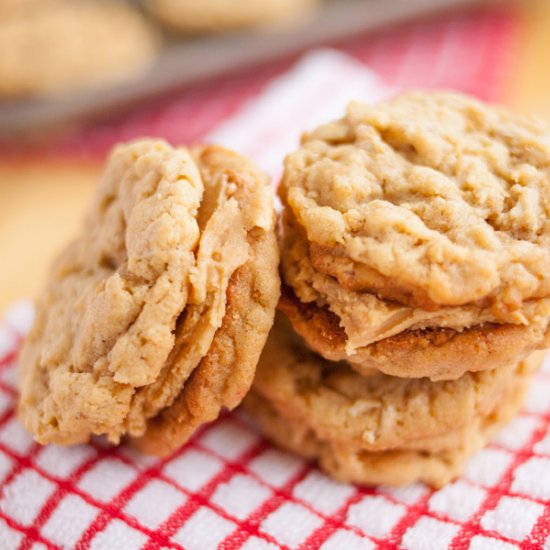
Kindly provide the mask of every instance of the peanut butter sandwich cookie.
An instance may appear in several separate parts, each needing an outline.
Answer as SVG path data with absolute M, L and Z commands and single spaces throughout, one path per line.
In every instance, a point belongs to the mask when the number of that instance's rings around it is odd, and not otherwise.
M 22 350 L 19 417 L 40 443 L 74 444 L 88 441 L 92 435 L 105 435 L 113 444 L 128 435 L 140 449 L 153 454 L 166 454 L 186 441 L 201 424 L 215 419 L 222 407 L 232 408 L 238 405 L 250 387 L 260 353 L 271 326 L 280 289 L 273 194 L 267 178 L 247 159 L 221 147 L 173 148 L 163 141 L 150 140 L 118 146 L 111 155 L 79 237 L 65 249 L 54 265 L 46 289 L 38 302 L 35 322 Z
M 194 33 L 214 31 L 223 31 L 254 26 L 262 26 L 294 20 L 305 16 L 318 4 L 318 0 L 240 0 L 236 2 L 232 0 L 147 0 L 145 5 L 162 23 L 173 30 Z
M 35 6 L 28 0 L 23 5 L 29 4 L 26 9 L 10 9 L 12 2 L 8 2 L 4 9 L 9 15 L 0 19 L 0 96 L 11 97 L 57 94 L 75 89 L 92 88 L 118 83 L 134 77 L 148 67 L 156 56 L 160 43 L 158 34 L 139 12 L 124 2 L 108 0 L 60 0 L 41 3 Z M 0 3 L 0 15 L 3 8 Z
M 536 352 L 512 368 L 467 375 L 455 381 L 433 383 L 427 380 L 406 380 L 379 374 L 364 378 L 342 364 L 334 366 L 312 352 L 278 320 L 261 357 L 253 389 L 244 400 L 244 406 L 270 438 L 277 444 L 309 459 L 318 460 L 321 467 L 339 480 L 358 483 L 399 485 L 420 481 L 439 487 L 461 473 L 468 457 L 482 447 L 493 434 L 518 411 L 532 374 L 542 364 L 543 352 Z
M 550 132 L 543 125 L 453 93 L 411 93 L 373 107 L 352 102 L 345 117 L 303 136 L 301 148 L 287 157 L 280 194 L 284 204 L 282 261 L 285 289 L 281 307 L 310 347 L 331 361 L 346 360 L 364 375 L 375 369 L 399 377 L 428 377 L 434 380 L 460 378 L 466 371 L 478 371 L 513 365 L 533 351 L 550 345 L 550 185 Z

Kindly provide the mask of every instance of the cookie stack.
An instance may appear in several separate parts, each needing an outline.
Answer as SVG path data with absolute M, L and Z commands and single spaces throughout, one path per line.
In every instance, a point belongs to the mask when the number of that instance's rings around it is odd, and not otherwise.
M 246 403 L 270 436 L 279 443 L 315 460 L 339 479 L 356 482 L 400 484 L 421 480 L 438 487 L 459 473 L 469 455 L 485 443 L 488 437 L 517 411 L 528 382 L 550 340 L 550 133 L 535 123 L 455 94 L 408 94 L 375 107 L 353 102 L 343 119 L 324 125 L 303 137 L 301 149 L 287 157 L 280 195 L 284 206 L 282 236 L 283 297 L 280 304 L 293 329 L 280 319 L 259 365 L 253 392 Z

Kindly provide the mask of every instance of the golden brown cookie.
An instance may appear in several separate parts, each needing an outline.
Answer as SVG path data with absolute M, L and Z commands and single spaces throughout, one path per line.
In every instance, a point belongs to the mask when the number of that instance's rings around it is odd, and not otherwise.
M 467 375 L 461 388 L 456 382 L 434 383 L 427 381 L 409 381 L 375 375 L 363 381 L 357 374 L 342 373 L 338 375 L 322 368 L 327 363 L 311 353 L 277 321 L 261 358 L 253 390 L 245 398 L 242 405 L 258 423 L 267 436 L 279 445 L 309 459 L 318 461 L 322 469 L 341 481 L 368 484 L 404 485 L 420 480 L 438 488 L 460 474 L 469 456 L 482 447 L 493 434 L 518 411 L 534 371 L 541 365 L 545 353 L 536 351 L 508 373 L 493 399 L 482 396 L 490 391 L 486 373 L 474 384 L 477 375 Z M 370 432 L 367 438 L 356 438 L 356 432 L 362 426 Z M 301 401 L 307 414 L 301 415 L 295 401 Z M 319 372 L 312 384 L 312 373 L 315 363 Z M 457 410 L 465 414 L 464 420 L 457 421 Z M 288 381 L 290 371 L 295 371 L 295 381 Z M 423 429 L 418 429 L 413 420 L 422 423 Z M 477 414 L 468 413 L 472 407 L 477 408 Z M 377 432 L 372 432 L 372 424 L 378 425 Z M 426 424 L 427 417 L 432 417 L 434 422 Z M 334 428 L 326 429 L 334 419 Z M 278 387 L 270 394 L 268 387 Z M 279 399 L 284 390 L 286 399 Z M 278 376 L 278 371 L 284 371 L 284 376 Z M 493 381 L 492 391 L 497 389 Z
M 546 183 L 550 176 L 550 131 L 544 126 L 461 95 L 446 93 L 410 93 L 373 107 L 362 103 L 351 103 L 344 117 L 303 136 L 301 149 L 287 157 L 281 190 L 282 198 L 307 237 L 316 270 L 336 280 L 343 289 L 370 293 L 386 300 L 429 311 L 448 306 L 476 306 L 505 321 L 523 325 L 531 321 L 530 301 L 550 296 L 550 189 Z
M 510 387 L 510 390 L 489 415 L 475 423 L 467 429 L 459 431 L 453 439 L 453 444 L 440 448 L 427 439 L 427 449 L 397 449 L 386 451 L 372 451 L 320 439 L 308 425 L 297 420 L 287 418 L 263 397 L 252 389 L 243 402 L 243 407 L 254 419 L 268 438 L 278 445 L 310 460 L 317 461 L 322 469 L 339 481 L 368 485 L 402 486 L 417 482 L 423 482 L 437 488 L 441 487 L 461 474 L 469 457 L 484 446 L 492 436 L 516 414 L 520 407 L 529 381 L 527 376 L 517 385 Z
M 19 416 L 39 442 L 75 443 L 87 441 L 94 434 L 104 434 L 115 443 L 124 435 L 132 436 L 140 447 L 157 454 L 166 453 L 183 443 L 199 425 L 218 416 L 221 407 L 234 408 L 250 387 L 258 357 L 273 321 L 274 309 L 279 295 L 278 260 L 272 190 L 266 177 L 246 158 L 216 146 L 177 150 L 161 141 L 140 141 L 117 147 L 112 154 L 79 237 L 57 258 L 47 287 L 37 305 L 37 318 L 22 350 Z
M 231 30 L 241 28 L 255 26 L 263 26 L 295 19 L 302 17 L 311 11 L 318 2 L 317 0 L 241 0 L 237 1 L 229 0 L 146 0 L 146 6 L 162 23 L 173 30 L 194 33 Z
M 427 377 L 434 381 L 443 380 L 455 380 L 467 372 L 476 372 L 494 369 L 517 363 L 534 350 L 550 347 L 550 329 L 543 331 L 540 326 L 500 325 L 489 323 L 459 332 L 447 328 L 407 330 L 355 350 L 351 356 L 346 353 L 346 331 L 340 326 L 338 317 L 325 307 L 320 307 L 313 303 L 301 303 L 289 287 L 284 287 L 278 307 L 290 320 L 294 328 L 311 349 L 330 361 L 347 361 L 359 374 L 368 375 L 378 371 L 393 376 L 411 378 Z
M 344 445 L 375 451 L 391 450 L 396 448 L 417 450 L 420 441 L 422 450 L 426 448 L 425 439 L 443 437 L 450 432 L 470 427 L 476 420 L 489 414 L 502 398 L 506 388 L 528 374 L 534 367 L 530 361 L 477 373 L 466 373 L 457 380 L 433 382 L 425 378 L 399 378 L 379 373 L 368 376 L 361 376 L 345 363 L 331 363 L 309 351 L 282 319 L 277 320 L 264 350 L 256 374 L 253 389 L 287 417 L 309 426 L 319 438 Z
M 390 375 L 404 377 L 428 377 L 434 380 L 459 378 L 464 373 L 491 369 L 516 363 L 533 350 L 550 346 L 550 299 L 532 300 L 523 305 L 533 321 L 528 324 L 498 323 L 499 318 L 486 309 L 475 305 L 447 307 L 431 310 L 424 310 L 381 299 L 370 293 L 345 289 L 332 277 L 316 270 L 311 259 L 307 242 L 287 209 L 283 216 L 283 273 L 286 284 L 280 306 L 309 347 L 331 361 L 348 360 L 360 374 L 368 373 L 375 369 Z
M 128 80 L 144 70 L 153 61 L 159 46 L 159 37 L 149 23 L 134 9 L 127 4 L 118 0 L 80 1 L 60 0 L 24 10 L 13 11 L 8 17 L 0 19 L 0 96 L 11 97 L 51 94 L 77 89 L 102 86 Z

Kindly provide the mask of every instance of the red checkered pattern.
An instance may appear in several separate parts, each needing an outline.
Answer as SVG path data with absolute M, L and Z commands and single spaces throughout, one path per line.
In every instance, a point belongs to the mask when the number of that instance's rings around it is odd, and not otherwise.
M 517 548 L 550 549 L 550 362 L 537 378 L 523 411 L 490 446 L 472 458 L 462 478 L 435 493 L 420 484 L 401 489 L 359 488 L 334 482 L 311 465 L 270 445 L 239 413 L 227 414 L 201 431 L 179 451 L 165 460 L 144 457 L 125 447 L 114 449 L 98 440 L 89 445 L 70 448 L 37 446 L 17 421 L 14 410 L 16 395 L 16 354 L 33 313 L 29 305 L 14 307 L 0 328 L 0 549 L 58 548 L 127 549 L 139 548 L 244 549 L 283 548 L 364 549 L 377 548 L 506 550 Z M 62 138 L 40 152 L 89 156 L 102 154 L 112 143 L 139 135 L 161 135 L 177 143 L 208 136 L 250 154 L 275 176 L 282 153 L 294 144 L 299 131 L 342 110 L 346 95 L 376 100 L 394 87 L 429 86 L 461 89 L 491 99 L 501 97 L 505 71 L 513 60 L 515 20 L 512 12 L 500 10 L 447 17 L 403 27 L 368 38 L 358 38 L 339 46 L 356 59 L 332 52 L 313 54 L 289 71 L 291 59 L 198 87 L 111 122 Z M 389 87 L 362 67 L 362 60 L 385 77 Z M 288 133 L 279 122 L 290 120 Z

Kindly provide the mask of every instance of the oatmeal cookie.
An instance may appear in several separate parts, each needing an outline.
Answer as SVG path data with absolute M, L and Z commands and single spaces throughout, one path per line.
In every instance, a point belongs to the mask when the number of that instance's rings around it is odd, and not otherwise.
M 150 452 L 165 454 L 185 441 L 197 426 L 216 417 L 221 407 L 236 407 L 252 383 L 256 363 L 272 323 L 279 292 L 278 260 L 272 190 L 266 177 L 244 157 L 213 145 L 192 150 L 172 148 L 164 142 L 151 140 L 119 146 L 113 151 L 80 235 L 58 258 L 46 289 L 38 303 L 36 320 L 22 350 L 19 416 L 39 442 L 68 444 L 88 441 L 91 435 L 104 434 L 115 444 L 126 434 Z
M 391 375 L 420 377 L 427 376 L 433 379 L 456 379 L 465 372 L 495 368 L 518 361 L 532 350 L 544 348 L 550 344 L 550 299 L 528 300 L 523 305 L 523 311 L 530 319 L 529 323 L 512 313 L 504 324 L 502 315 L 476 304 L 461 306 L 444 306 L 434 310 L 425 310 L 382 299 L 372 293 L 350 290 L 341 286 L 336 279 L 316 269 L 311 260 L 307 241 L 288 209 L 283 213 L 282 270 L 287 289 L 280 306 L 291 319 L 295 329 L 304 337 L 310 347 L 329 360 L 346 360 L 355 365 L 360 372 L 376 368 Z
M 241 0 L 237 2 L 230 0 L 146 0 L 146 6 L 162 23 L 173 30 L 194 33 L 229 30 L 253 26 L 262 26 L 294 19 L 302 17 L 311 11 L 319 0 Z
M 506 389 L 529 374 L 537 364 L 532 361 L 526 361 L 487 371 L 465 374 L 457 380 L 433 382 L 425 378 L 399 378 L 379 373 L 361 377 L 347 363 L 331 363 L 309 351 L 283 320 L 279 319 L 276 323 L 258 366 L 254 383 L 254 390 L 290 419 L 306 424 L 321 439 L 373 451 L 383 451 L 398 448 L 417 449 L 420 441 L 422 450 L 426 448 L 425 439 L 443 437 L 448 433 L 470 427 L 476 420 L 489 414 L 502 398 Z
M 61 0 L 25 10 L 19 10 L 0 20 L 0 96 L 11 97 L 57 94 L 69 90 L 114 84 L 131 78 L 145 69 L 155 57 L 159 46 L 159 37 L 152 27 L 139 13 L 128 5 L 117 0 L 83 1 Z
M 356 102 L 349 105 L 346 116 L 303 136 L 301 148 L 287 157 L 280 195 L 308 239 L 315 270 L 332 278 L 345 290 L 369 292 L 377 297 L 430 312 L 445 306 L 476 306 L 507 322 L 515 315 L 517 325 L 530 323 L 528 302 L 550 296 L 550 186 L 550 131 L 540 123 L 485 105 L 474 99 L 451 93 L 410 93 L 373 107 Z
M 543 330 L 540 326 L 502 325 L 489 323 L 461 331 L 444 328 L 407 330 L 354 350 L 351 355 L 346 352 L 347 337 L 338 317 L 325 307 L 320 307 L 313 303 L 302 303 L 288 287 L 283 287 L 279 308 L 290 320 L 294 329 L 305 341 L 311 349 L 330 361 L 347 361 L 359 374 L 368 375 L 378 372 L 397 377 L 414 378 L 427 377 L 433 381 L 446 380 L 455 380 L 468 372 L 491 370 L 517 363 L 533 351 L 550 347 L 550 329 Z
M 427 447 L 423 450 L 419 444 L 417 449 L 396 449 L 385 451 L 372 451 L 353 446 L 322 439 L 304 422 L 286 417 L 282 411 L 276 408 L 262 396 L 253 390 L 248 394 L 243 402 L 243 407 L 253 418 L 268 438 L 281 447 L 318 463 L 321 468 L 336 479 L 343 482 L 370 485 L 402 486 L 417 482 L 423 482 L 436 488 L 440 488 L 461 474 L 469 457 L 484 446 L 491 437 L 516 414 L 520 407 L 530 378 L 525 376 L 518 384 L 509 387 L 506 395 L 489 415 L 477 421 L 467 428 L 458 432 L 451 445 L 441 447 L 426 439 Z

